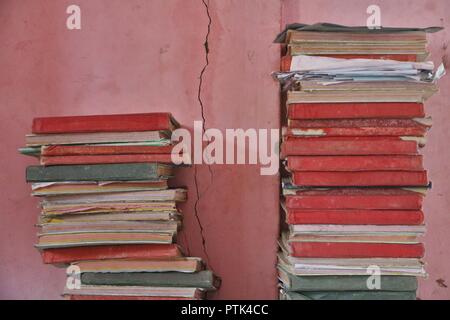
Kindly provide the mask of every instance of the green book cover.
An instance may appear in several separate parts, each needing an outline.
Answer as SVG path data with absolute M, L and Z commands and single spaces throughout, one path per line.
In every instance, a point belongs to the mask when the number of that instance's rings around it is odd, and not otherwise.
M 153 163 L 129 163 L 125 164 L 106 164 L 84 165 L 68 165 L 46 166 L 31 166 L 26 169 L 26 178 L 27 182 L 47 182 L 70 181 L 123 181 L 146 180 L 158 180 L 166 178 L 171 175 L 170 166 Z
M 284 298 L 287 300 L 355 300 L 416 300 L 416 291 L 408 292 L 380 291 L 343 291 L 341 292 L 325 291 L 322 292 L 300 292 L 296 293 L 292 292 L 286 292 Z
M 279 274 L 284 288 L 288 291 L 365 291 L 369 290 L 367 283 L 369 276 L 356 275 L 342 276 L 333 276 L 329 275 L 325 276 L 297 276 L 287 273 L 280 269 Z M 417 278 L 410 276 L 380 276 L 380 291 L 413 291 L 417 290 Z
M 201 288 L 207 290 L 214 290 L 219 286 L 220 282 L 218 278 L 209 270 L 194 273 L 172 272 L 134 272 L 112 273 L 95 273 L 89 272 L 81 274 L 81 283 L 87 285 L 101 285 L 124 286 L 133 286 L 178 287 L 190 287 Z

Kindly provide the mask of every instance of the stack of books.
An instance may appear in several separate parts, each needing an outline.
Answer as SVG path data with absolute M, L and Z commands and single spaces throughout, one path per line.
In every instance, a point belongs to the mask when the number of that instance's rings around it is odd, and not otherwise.
M 203 299 L 206 291 L 216 289 L 218 282 L 213 273 L 205 268 L 200 258 L 184 257 L 182 249 L 175 243 L 177 233 L 181 226 L 181 213 L 177 204 L 186 200 L 187 190 L 182 188 L 169 188 L 168 181 L 173 175 L 171 134 L 179 125 L 170 113 L 35 118 L 33 122 L 32 134 L 26 136 L 26 147 L 19 150 L 24 154 L 38 157 L 41 165 L 27 167 L 26 180 L 32 184 L 32 195 L 41 197 L 41 212 L 38 224 L 39 228 L 37 248 L 41 251 L 44 263 L 69 266 L 67 284 L 63 294 L 67 299 L 136 299 L 143 300 L 166 299 Z
M 383 28 L 379 30 L 323 24 L 308 26 L 294 23 L 276 39 L 286 45 L 286 55 L 282 58 L 281 71 L 274 74 L 288 93 L 281 98 L 287 106 L 281 151 L 284 167 L 282 213 L 287 224 L 281 236 L 278 268 L 282 299 L 416 299 L 417 278 L 426 275 L 423 265 L 424 248 L 420 238 L 425 231 L 422 200 L 429 183 L 419 149 L 425 145 L 425 134 L 431 126 L 431 119 L 426 117 L 423 102 L 437 91 L 436 82 L 445 72 L 442 66 L 435 72 L 433 63 L 426 61 L 426 33 L 437 29 L 411 29 Z

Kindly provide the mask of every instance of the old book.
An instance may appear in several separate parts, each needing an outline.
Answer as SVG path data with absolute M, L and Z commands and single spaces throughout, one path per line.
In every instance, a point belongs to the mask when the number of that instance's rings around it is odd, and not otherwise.
M 122 232 L 118 233 L 114 232 L 78 232 L 80 233 L 40 234 L 38 236 L 38 242 L 35 246 L 40 249 L 59 248 L 86 246 L 111 245 L 140 244 L 168 244 L 172 243 L 174 234 L 173 232 Z
M 317 190 L 298 190 L 295 195 L 287 195 L 285 200 L 286 208 L 293 209 L 358 209 L 381 210 L 420 210 L 422 206 L 423 196 L 421 193 L 412 191 L 394 188 L 388 189 L 382 189 L 378 188 L 370 189 L 351 189 L 341 188 L 339 189 Z
M 147 272 L 110 273 L 97 273 L 89 272 L 81 274 L 81 280 L 84 285 L 102 285 L 125 286 L 138 286 L 161 287 L 191 287 L 200 288 L 204 290 L 215 290 L 218 286 L 218 280 L 210 270 L 203 271 L 192 273 L 170 272 L 161 272 L 157 273 Z
M 424 221 L 424 215 L 422 211 L 418 210 L 336 210 L 324 209 L 320 210 L 302 209 L 286 209 L 286 222 L 289 224 L 321 224 L 360 225 L 421 225 Z
M 89 144 L 87 145 L 98 144 L 101 146 L 119 146 L 124 145 L 147 146 L 162 146 L 170 144 L 170 136 L 164 132 L 160 131 L 144 131 L 140 132 L 105 132 L 83 133 L 72 133 L 50 134 L 32 134 L 26 135 L 26 147 L 36 147 L 48 145 L 68 145 Z
M 426 273 L 424 269 L 424 265 L 420 259 L 416 258 L 300 258 L 289 256 L 289 246 L 284 239 L 280 246 L 283 252 L 278 254 L 278 267 L 295 276 L 353 276 L 357 275 L 362 276 L 368 276 L 368 270 L 376 266 L 381 275 L 386 276 L 402 276 L 425 277 Z
M 316 103 L 306 102 L 294 102 L 288 102 L 288 119 L 353 119 L 376 118 L 421 118 L 425 117 L 424 107 L 422 103 L 418 102 L 351 102 L 339 102 L 335 101 L 331 102 Z
M 41 147 L 41 156 L 69 156 L 92 155 L 125 155 L 136 154 L 140 155 L 145 154 L 171 154 L 174 145 L 166 145 L 160 146 L 123 144 L 125 145 L 50 145 Z
M 152 201 L 144 202 L 146 201 L 123 202 L 119 201 L 72 204 L 55 204 L 49 205 L 42 202 L 42 215 L 50 217 L 50 216 L 71 215 L 104 214 L 139 213 L 157 213 L 155 214 L 164 213 L 169 214 L 177 212 L 176 201 Z
M 371 291 L 340 291 L 336 292 L 332 291 L 317 291 L 295 292 L 288 292 L 282 293 L 281 299 L 285 300 L 416 300 L 416 291 L 403 291 L 399 292 L 393 291 L 381 291 L 373 290 Z
M 315 172 L 326 171 L 330 172 L 333 171 L 353 171 L 351 172 L 362 171 L 423 171 L 423 159 L 421 155 L 391 155 L 387 156 L 381 155 L 377 155 L 373 156 L 291 156 L 287 157 L 287 169 L 290 171 L 294 171 L 298 172 L 303 171 L 317 171 Z
M 69 295 L 65 295 L 63 296 L 65 300 L 78 301 L 106 300 L 120 301 L 124 300 L 143 301 L 153 300 L 151 301 L 182 300 L 198 300 L 203 296 L 195 297 L 197 298 L 188 297 L 156 296 L 158 297 L 148 296 L 132 296 L 110 295 L 75 295 L 71 294 Z
M 167 165 L 151 163 L 130 163 L 128 164 L 106 164 L 84 165 L 52 166 L 47 167 L 43 166 L 31 166 L 27 168 L 26 175 L 27 182 L 47 182 L 70 181 L 125 181 L 154 180 L 158 181 L 167 178 L 172 175 L 172 170 L 171 166 Z
M 427 118 L 415 119 L 356 119 L 316 120 L 288 120 L 288 128 L 283 128 L 283 136 L 311 137 L 332 136 L 419 136 L 423 137 L 431 126 L 431 119 Z
M 286 291 L 368 291 L 368 282 L 370 275 L 350 276 L 296 276 L 279 267 L 278 270 L 278 274 L 283 286 Z M 382 275 L 380 278 L 380 290 L 385 291 L 413 291 L 417 290 L 417 278 L 410 276 L 388 276 Z
M 39 220 L 40 224 L 53 223 L 68 223 L 103 222 L 107 222 L 109 221 L 114 222 L 137 221 L 147 221 L 151 222 L 160 221 L 170 221 L 178 219 L 180 214 L 177 210 L 158 211 L 129 211 L 125 212 L 121 211 L 117 213 L 111 212 L 105 209 L 103 213 L 98 213 L 92 214 L 88 211 L 87 213 L 83 212 L 75 214 L 71 213 L 65 214 L 59 214 L 41 215 Z
M 314 225 L 301 224 L 289 225 L 290 233 L 289 241 L 297 241 L 296 238 L 299 235 L 310 235 L 322 237 L 323 236 L 338 236 L 342 237 L 354 235 L 357 236 L 377 236 L 375 235 L 391 237 L 392 236 L 411 235 L 416 236 L 422 235 L 425 231 L 425 225 L 337 225 L 333 224 L 327 225 L 312 224 Z
M 36 183 L 32 183 L 31 187 L 32 189 L 32 195 L 37 196 L 69 195 L 74 194 L 96 194 L 116 192 L 141 191 L 152 190 L 163 190 L 168 188 L 167 180 L 160 180 L 156 181 L 104 181 L 100 182 L 94 181 L 91 182 L 87 181 L 68 181 Z
M 285 139 L 281 148 L 282 157 L 311 155 L 312 156 L 318 155 L 322 156 L 357 155 L 417 155 L 418 151 L 418 143 L 415 141 L 394 137 L 321 137 L 299 138 L 295 138 Z
M 43 223 L 39 225 L 41 234 L 53 234 L 87 232 L 124 232 L 128 231 L 153 232 L 159 232 L 176 233 L 179 226 L 179 221 L 175 220 L 165 221 L 116 221 L 109 220 L 105 221 L 94 221 L 72 222 L 62 221 L 47 223 Z
M 131 273 L 156 273 L 156 275 L 167 272 L 182 273 L 192 273 L 200 271 L 203 266 L 200 258 L 188 257 L 176 257 L 178 258 L 164 259 L 140 260 L 121 259 L 84 261 L 71 263 L 79 267 L 81 273 L 85 273 L 108 274 L 112 273 L 116 274 Z M 96 284 L 111 285 L 117 285 L 110 283 L 98 283 Z M 97 277 L 93 276 L 91 277 L 95 279 Z M 130 283 L 129 285 L 134 285 Z
M 350 187 L 363 186 L 427 186 L 428 184 L 427 171 L 361 171 L 357 172 L 353 171 L 340 172 L 334 171 L 322 171 L 312 172 L 314 171 L 302 172 L 298 171 L 292 173 L 292 181 L 294 185 L 299 186 L 325 187 L 342 186 Z
M 179 126 L 179 125 L 170 113 L 142 113 L 140 114 L 126 114 L 104 115 L 72 116 L 57 117 L 37 118 L 33 120 L 32 132 L 36 134 L 61 133 L 104 132 L 120 132 L 143 131 L 158 131 L 162 130 L 171 131 Z
M 42 258 L 44 263 L 49 264 L 66 264 L 75 261 L 95 260 L 116 259 L 144 259 L 173 258 L 181 256 L 181 252 L 178 246 L 174 244 L 137 244 L 135 245 L 94 246 L 86 247 L 59 248 L 42 250 Z
M 63 292 L 63 296 L 70 295 L 93 296 L 120 296 L 143 297 L 179 297 L 197 299 L 202 297 L 203 295 L 201 290 L 197 288 L 185 287 L 156 287 L 134 286 L 109 286 L 83 285 L 82 283 L 81 288 L 72 289 L 65 288 Z
M 42 206 L 46 207 L 54 205 L 73 204 L 100 203 L 103 202 L 114 202 L 118 201 L 123 202 L 132 202 L 163 201 L 185 201 L 186 199 L 187 190 L 180 188 L 173 189 L 144 191 L 122 192 L 95 194 L 82 194 L 66 195 L 46 196 L 42 202 Z
M 319 55 L 332 58 L 353 59 L 373 59 L 392 60 L 401 61 L 416 62 L 418 58 L 416 54 L 328 54 L 324 55 Z M 280 69 L 283 72 L 294 71 L 291 68 L 292 55 L 286 55 L 281 58 L 281 62 Z
M 171 164 L 172 162 L 171 154 L 137 154 L 127 155 L 124 154 L 120 155 L 90 155 L 68 156 L 50 156 L 52 157 L 42 156 L 40 158 L 40 164 L 45 166 L 56 165 L 67 165 L 90 164 L 103 164 L 126 163 L 160 163 Z
M 332 242 L 290 242 L 291 255 L 294 257 L 315 258 L 370 258 L 419 258 L 423 257 L 424 249 L 423 244 L 403 244 L 381 243 L 354 243 Z

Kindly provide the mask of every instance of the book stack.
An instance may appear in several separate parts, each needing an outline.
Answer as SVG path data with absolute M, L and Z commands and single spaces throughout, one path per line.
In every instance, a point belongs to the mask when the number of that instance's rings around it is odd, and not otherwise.
M 281 236 L 278 268 L 282 299 L 344 300 L 349 299 L 416 299 L 417 278 L 426 275 L 423 265 L 424 248 L 419 237 L 425 232 L 422 200 L 429 183 L 418 149 L 425 145 L 425 134 L 431 126 L 431 119 L 425 116 L 424 101 L 437 91 L 436 82 L 445 72 L 442 66 L 435 72 L 433 62 L 426 62 L 426 34 L 439 28 L 418 29 L 383 28 L 375 31 L 360 27 L 347 27 L 328 24 L 307 25 L 293 24 L 279 35 L 276 41 L 285 43 L 287 49 L 281 63 L 281 71 L 274 74 L 288 93 L 281 98 L 287 106 L 281 151 L 284 167 L 282 212 L 287 225 Z
M 180 247 L 175 243 L 177 232 L 181 225 L 181 214 L 177 204 L 186 200 L 186 190 L 182 188 L 169 188 L 168 181 L 173 175 L 171 132 L 179 126 L 170 113 L 36 118 L 33 122 L 32 134 L 26 136 L 26 147 L 19 150 L 24 154 L 38 157 L 41 165 L 27 167 L 26 178 L 32 185 L 32 194 L 41 198 L 41 213 L 38 224 L 39 228 L 37 248 L 41 251 L 44 263 L 67 266 L 68 280 L 63 295 L 68 299 L 76 300 L 91 299 L 127 299 L 148 300 L 171 299 L 203 299 L 207 291 L 217 288 L 217 280 L 211 271 L 205 270 L 201 258 L 185 257 Z

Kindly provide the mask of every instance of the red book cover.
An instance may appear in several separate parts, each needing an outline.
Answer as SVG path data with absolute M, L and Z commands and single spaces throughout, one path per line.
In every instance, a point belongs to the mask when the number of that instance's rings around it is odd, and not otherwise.
M 380 155 L 378 156 L 289 156 L 287 159 L 287 168 L 291 171 L 423 171 L 423 160 L 421 155 L 392 155 L 386 156 Z
M 374 54 L 370 55 L 356 54 L 347 54 L 343 55 L 320 55 L 326 57 L 336 58 L 349 59 L 378 59 L 389 60 L 406 61 L 413 62 L 417 61 L 417 56 L 413 54 Z M 292 59 L 292 55 L 286 55 L 281 58 L 281 71 L 286 72 L 290 71 L 290 68 Z
M 416 141 L 408 141 L 395 137 L 331 137 L 309 138 L 287 137 L 281 147 L 282 157 L 297 155 L 385 155 L 415 155 L 418 151 L 418 146 Z
M 385 189 L 353 189 L 339 188 L 341 189 L 323 190 L 297 191 L 296 195 L 287 195 L 285 204 L 288 209 L 356 209 L 379 210 L 420 210 L 422 206 L 423 196 L 419 193 L 395 188 Z
M 292 181 L 295 186 L 325 187 L 346 186 L 346 187 L 359 186 L 428 186 L 427 171 L 371 171 L 349 172 L 323 172 L 294 172 L 292 175 Z
M 52 145 L 50 146 L 43 146 L 41 149 L 41 156 L 61 156 L 84 155 L 103 155 L 126 154 L 171 154 L 174 145 L 160 146 L 106 146 L 84 145 Z
M 421 118 L 425 116 L 423 104 L 421 103 L 397 102 L 390 102 L 386 103 L 296 103 L 288 104 L 288 119 L 344 119 L 367 118 Z
M 118 296 L 96 295 L 66 295 L 65 298 L 67 300 L 192 300 L 191 298 L 185 297 L 161 297 L 139 296 Z
M 380 243 L 351 243 L 329 242 L 290 242 L 291 250 L 291 255 L 294 257 L 307 258 L 421 258 L 424 254 L 424 249 L 423 244 L 402 244 Z
M 321 224 L 358 225 L 422 225 L 424 221 L 424 216 L 422 211 L 416 210 L 316 210 L 294 209 L 288 209 L 286 218 L 288 224 Z
M 396 127 L 390 127 L 386 128 L 382 127 L 360 127 L 358 128 L 322 128 L 318 129 L 302 128 L 287 128 L 286 135 L 297 136 L 424 136 L 427 130 L 419 127 L 407 127 L 402 128 Z
M 177 245 L 173 244 L 144 244 L 142 245 L 128 245 L 106 246 L 75 247 L 67 248 L 46 249 L 42 251 L 43 262 L 47 264 L 60 264 L 69 263 L 74 261 L 93 260 L 116 259 L 145 259 L 164 258 L 177 257 L 181 255 L 180 251 Z
M 54 165 L 66 165 L 89 164 L 101 164 L 124 163 L 164 163 L 168 164 L 172 163 L 171 154 L 135 154 L 127 155 L 122 154 L 118 155 L 90 155 L 68 156 L 53 156 L 47 157 L 45 156 L 40 158 L 40 163 L 47 166 Z
M 177 123 L 172 117 L 170 113 L 144 113 L 140 114 L 130 114 L 75 116 L 54 117 L 36 118 L 33 120 L 32 133 L 37 134 L 66 133 L 79 133 L 102 132 L 126 132 L 149 131 L 170 131 L 177 127 Z

